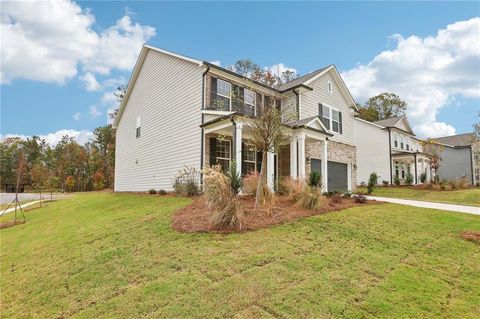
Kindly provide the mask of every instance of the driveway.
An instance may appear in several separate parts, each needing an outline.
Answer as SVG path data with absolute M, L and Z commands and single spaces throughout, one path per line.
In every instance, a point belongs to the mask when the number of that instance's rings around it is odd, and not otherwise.
M 382 197 L 372 196 L 367 196 L 368 199 L 381 201 L 411 206 L 436 209 L 448 211 L 467 213 L 471 214 L 480 215 L 480 207 L 461 205 L 449 204 L 443 203 L 422 201 L 403 199 Z
M 36 193 L 18 193 L 18 198 L 20 202 L 31 201 L 40 199 L 40 194 Z M 0 193 L 0 204 L 7 204 L 11 202 L 15 199 L 15 193 Z M 54 200 L 66 198 L 66 195 L 62 194 L 53 194 L 53 196 L 52 196 Z M 50 194 L 48 193 L 42 193 L 42 199 L 50 199 Z

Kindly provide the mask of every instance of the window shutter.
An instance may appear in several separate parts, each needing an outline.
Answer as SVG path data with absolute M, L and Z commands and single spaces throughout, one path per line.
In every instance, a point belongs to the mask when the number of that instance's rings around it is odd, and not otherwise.
M 262 157 L 263 153 L 260 151 L 258 151 L 257 154 L 257 160 L 256 167 L 257 165 L 257 170 L 260 174 L 262 163 Z
M 216 145 L 217 139 L 214 137 L 210 137 L 209 141 L 210 143 L 210 148 L 209 146 L 210 151 L 209 162 L 210 166 L 214 165 L 217 163 L 216 156 Z
M 343 130 L 342 117 L 342 112 L 339 112 L 339 133 L 342 134 L 343 134 Z
M 318 114 L 321 120 L 323 121 L 323 107 L 321 103 L 319 103 L 318 106 Z
M 244 88 L 237 86 L 233 85 L 233 110 L 239 112 L 243 113 L 244 95 Z
M 217 90 L 217 79 L 212 77 L 211 79 L 210 92 L 210 105 L 207 105 L 207 108 L 214 109 L 215 109 L 217 102 L 217 94 L 216 96 Z

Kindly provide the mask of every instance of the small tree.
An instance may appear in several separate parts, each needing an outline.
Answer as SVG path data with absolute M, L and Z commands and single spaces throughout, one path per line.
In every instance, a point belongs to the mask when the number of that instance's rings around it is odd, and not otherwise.
M 75 180 L 73 176 L 71 175 L 67 176 L 67 177 L 65 181 L 65 184 L 67 188 L 67 189 L 70 193 L 73 189 L 75 185 Z
M 434 178 L 434 182 L 437 183 L 439 182 L 439 170 L 441 163 L 442 159 L 441 155 L 444 149 L 444 147 L 438 143 L 431 139 L 427 139 L 427 140 L 422 141 L 423 148 L 425 153 L 429 155 L 429 160 L 430 166 L 434 172 L 435 174 Z
M 240 176 L 239 172 L 237 172 L 237 168 L 236 161 L 232 161 L 230 164 L 229 169 L 227 172 L 227 176 L 228 176 L 230 180 L 231 188 L 232 192 L 235 196 L 239 194 L 239 193 L 242 188 L 242 180 Z
M 374 172 L 373 171 L 370 175 L 367 187 L 368 194 L 371 194 L 373 192 L 374 188 L 378 183 L 378 174 Z
M 105 182 L 105 178 L 103 174 L 99 169 L 94 175 L 94 187 L 96 191 L 101 190 L 104 188 Z
M 42 197 L 42 193 L 43 189 L 45 186 L 49 177 L 49 173 L 48 169 L 45 164 L 41 163 L 36 163 L 32 168 L 30 174 L 32 182 L 34 189 L 40 193 L 40 200 L 43 198 Z M 40 206 L 41 204 L 41 200 L 40 202 Z
M 409 172 L 408 171 L 405 177 L 405 183 L 408 185 L 412 185 L 413 183 L 413 175 Z

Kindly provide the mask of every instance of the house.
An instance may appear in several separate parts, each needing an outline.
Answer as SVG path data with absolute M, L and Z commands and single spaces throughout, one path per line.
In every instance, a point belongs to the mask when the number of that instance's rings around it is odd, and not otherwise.
M 289 145 L 267 155 L 268 184 L 273 188 L 280 177 L 306 178 L 311 171 L 320 171 L 324 190 L 339 190 L 354 189 L 356 185 L 355 109 L 356 105 L 336 68 L 332 65 L 315 71 L 275 88 L 260 83 L 208 62 L 191 58 L 164 50 L 145 45 L 141 51 L 126 92 L 113 125 L 116 130 L 115 179 L 115 191 L 145 191 L 152 188 L 171 190 L 176 172 L 185 165 L 199 169 L 207 165 L 219 164 L 225 167 L 235 160 L 238 170 L 244 174 L 261 168 L 260 155 L 252 145 L 248 122 L 250 118 L 258 115 L 264 108 L 275 107 L 281 110 L 282 119 L 290 139 Z
M 472 185 L 477 185 L 480 181 L 480 142 L 475 139 L 475 133 L 467 133 L 456 135 L 443 137 L 432 139 L 432 142 L 426 147 L 436 148 L 441 158 L 438 174 L 440 179 L 444 179 L 451 180 L 461 178 L 467 178 Z
M 418 184 L 422 173 L 426 174 L 427 181 L 431 179 L 433 173 L 430 166 L 429 155 L 423 152 L 423 145 L 421 140 L 417 139 L 410 125 L 406 116 L 397 116 L 391 118 L 370 122 L 356 117 L 356 137 L 355 144 L 357 148 L 357 184 L 368 183 L 369 177 L 372 172 L 376 172 L 379 176 L 379 182 L 384 181 L 393 184 L 395 175 L 399 177 L 401 183 L 404 183 L 409 172 L 413 179 L 413 184 Z

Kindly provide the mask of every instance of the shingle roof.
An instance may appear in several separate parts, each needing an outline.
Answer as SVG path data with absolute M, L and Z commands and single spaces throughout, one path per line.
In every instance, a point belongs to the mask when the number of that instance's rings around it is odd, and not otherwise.
M 299 85 L 319 74 L 331 66 L 327 66 L 327 67 L 322 68 L 309 73 L 297 78 L 290 81 L 284 84 L 278 86 L 277 89 L 280 91 L 284 91 Z
M 475 140 L 475 134 L 473 133 L 464 133 L 466 134 L 461 134 L 457 135 L 435 138 L 433 140 L 443 144 L 459 147 L 464 146 L 468 146 L 473 144 Z
M 284 123 L 287 125 L 293 128 L 302 127 L 306 126 L 306 125 L 314 119 L 318 117 L 319 116 L 314 116 L 312 117 L 306 118 L 299 120 L 291 121 Z
M 389 118 L 376 121 L 372 122 L 378 125 L 380 125 L 386 127 L 391 127 L 395 126 L 395 124 L 404 116 L 398 116 L 390 118 Z

